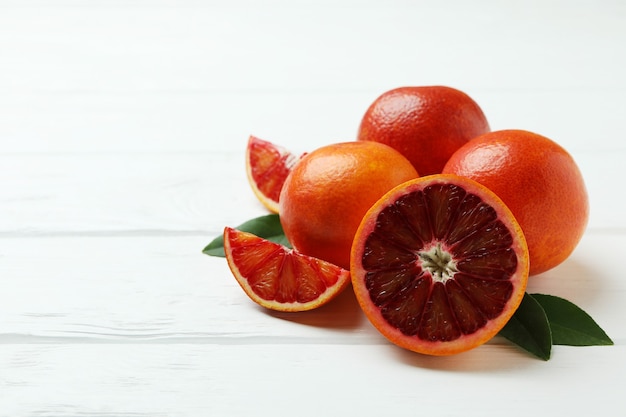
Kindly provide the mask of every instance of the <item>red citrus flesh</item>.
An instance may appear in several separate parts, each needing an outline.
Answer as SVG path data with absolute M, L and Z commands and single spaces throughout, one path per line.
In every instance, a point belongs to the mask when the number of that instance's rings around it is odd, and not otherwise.
M 285 180 L 299 159 L 296 155 L 292 153 L 285 148 L 267 141 L 258 138 L 254 136 L 250 136 L 246 150 L 246 170 L 249 183 L 254 193 L 264 206 L 272 212 L 278 213 L 279 209 L 279 197 Z
M 527 245 L 520 228 L 510 211 L 495 194 L 474 181 L 452 175 L 433 175 L 412 180 L 391 190 L 368 211 L 357 232 L 351 254 L 351 271 L 353 287 L 360 305 L 370 321 L 388 339 L 399 346 L 417 352 L 434 355 L 447 355 L 462 352 L 483 344 L 499 332 L 520 304 L 526 288 L 529 269 Z
M 310 310 L 324 305 L 340 293 L 350 283 L 350 275 L 348 271 L 322 260 L 304 255 L 294 250 L 246 232 L 227 227 L 224 231 L 224 248 L 229 267 L 243 290 L 254 302 L 269 309 L 280 311 L 301 311 Z

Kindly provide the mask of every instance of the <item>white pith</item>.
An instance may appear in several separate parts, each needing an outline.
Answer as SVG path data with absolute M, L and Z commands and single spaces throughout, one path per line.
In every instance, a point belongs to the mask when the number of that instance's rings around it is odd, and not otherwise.
M 428 248 L 419 252 L 418 253 L 419 261 L 422 269 L 430 273 L 434 281 L 444 283 L 450 279 L 452 279 L 457 271 L 456 264 L 451 254 L 443 248 L 442 242 L 435 242 Z

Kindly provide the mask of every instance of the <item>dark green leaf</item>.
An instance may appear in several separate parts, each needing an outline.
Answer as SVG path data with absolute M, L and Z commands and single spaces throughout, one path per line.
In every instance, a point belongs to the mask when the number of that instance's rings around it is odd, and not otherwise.
M 235 227 L 238 230 L 251 233 L 274 242 L 279 243 L 285 246 L 291 247 L 284 234 L 278 214 L 271 214 L 258 217 L 245 222 L 240 225 Z M 202 251 L 205 255 L 224 257 L 225 255 L 223 247 L 223 237 L 221 234 L 208 244 Z
M 212 256 L 225 257 L 225 254 L 223 246 L 223 236 L 217 236 L 204 248 L 202 252 L 207 255 Z
M 518 346 L 541 359 L 548 360 L 551 354 L 552 340 L 551 331 L 547 316 L 539 303 L 529 294 L 525 294 L 521 304 L 512 317 L 499 334 Z
M 552 332 L 553 344 L 558 345 L 581 346 L 606 345 L 613 345 L 613 342 L 594 320 L 584 311 L 571 302 L 562 298 L 550 295 L 542 294 L 532 294 L 532 297 L 540 303 L 548 318 Z

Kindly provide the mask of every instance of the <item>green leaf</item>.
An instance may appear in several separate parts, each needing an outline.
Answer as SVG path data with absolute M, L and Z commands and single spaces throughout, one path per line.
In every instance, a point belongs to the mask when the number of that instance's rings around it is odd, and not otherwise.
M 552 332 L 553 344 L 558 345 L 581 346 L 608 345 L 613 345 L 613 342 L 604 331 L 587 313 L 571 302 L 562 298 L 550 295 L 542 294 L 532 294 L 532 297 L 540 303 L 548 318 Z
M 247 221 L 235 227 L 238 230 L 251 233 L 258 236 L 283 245 L 291 248 L 291 246 L 284 234 L 284 233 L 278 214 L 271 214 L 258 217 Z M 218 236 L 205 247 L 202 252 L 207 255 L 212 256 L 225 257 L 223 246 L 223 235 Z
M 549 360 L 551 354 L 552 338 L 550 325 L 547 317 L 541 305 L 529 294 L 525 293 L 524 297 L 519 307 L 512 317 L 499 334 L 521 348 L 543 360 Z

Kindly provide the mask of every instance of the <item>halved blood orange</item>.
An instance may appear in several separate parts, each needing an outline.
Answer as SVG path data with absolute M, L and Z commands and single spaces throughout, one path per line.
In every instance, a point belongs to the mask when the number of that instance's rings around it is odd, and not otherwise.
M 274 213 L 278 213 L 278 206 L 279 196 L 284 182 L 293 167 L 300 158 L 283 147 L 258 138 L 250 135 L 245 153 L 247 178 L 254 193 L 263 205 L 269 210 Z
M 393 343 L 412 351 L 434 355 L 446 355 L 463 352 L 483 344 L 499 332 L 521 303 L 526 287 L 529 271 L 528 250 L 524 236 L 512 213 L 495 194 L 475 181 L 453 175 L 433 175 L 412 180 L 394 188 L 373 205 L 364 218 L 356 234 L 351 254 L 351 271 L 353 287 L 360 305 L 371 323 Z
M 302 254 L 294 250 L 249 233 L 226 227 L 224 231 L 224 246 L 226 258 L 233 274 L 244 291 L 253 301 L 266 308 L 279 311 L 301 311 L 310 310 L 324 305 L 340 293 L 350 282 L 350 273 L 346 270 L 322 260 Z

